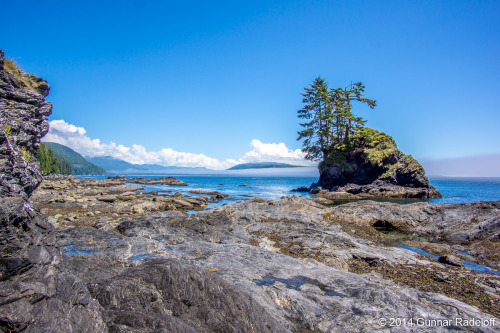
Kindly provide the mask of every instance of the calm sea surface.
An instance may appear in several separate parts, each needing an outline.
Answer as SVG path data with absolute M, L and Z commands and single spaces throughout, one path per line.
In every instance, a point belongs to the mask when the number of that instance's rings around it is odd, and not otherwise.
M 318 177 L 303 177 L 286 176 L 246 175 L 242 174 L 236 175 L 211 174 L 193 175 L 171 175 L 189 184 L 189 187 L 160 185 L 148 185 L 144 189 L 170 193 L 180 192 L 185 195 L 197 196 L 187 191 L 196 189 L 214 191 L 229 195 L 229 197 L 215 204 L 210 204 L 209 208 L 219 206 L 225 203 L 233 203 L 257 197 L 275 200 L 279 200 L 282 196 L 294 194 L 304 196 L 310 196 L 310 193 L 296 192 L 289 192 L 293 189 L 303 186 L 308 186 L 317 181 Z M 441 192 L 444 198 L 427 200 L 433 203 L 452 203 L 500 200 L 500 178 L 431 178 L 430 183 Z M 391 200 L 403 204 L 423 200 Z M 152 176 L 140 176 L 144 178 L 160 178 L 159 174 Z
M 429 200 L 429 202 L 436 203 L 456 203 L 465 202 L 488 201 L 495 201 L 500 200 L 500 178 L 437 178 L 435 179 L 431 178 L 430 181 L 433 186 L 443 195 L 443 198 Z

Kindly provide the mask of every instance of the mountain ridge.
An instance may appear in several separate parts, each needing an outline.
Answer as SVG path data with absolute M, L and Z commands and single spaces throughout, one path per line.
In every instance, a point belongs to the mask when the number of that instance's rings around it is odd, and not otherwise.
M 134 172 L 138 171 L 143 172 L 149 172 L 154 173 L 155 171 L 170 170 L 186 169 L 201 170 L 207 170 L 203 167 L 190 167 L 168 166 L 164 166 L 156 164 L 136 164 L 130 163 L 120 159 L 115 158 L 111 156 L 99 156 L 97 157 L 85 157 L 86 160 L 108 171 L 121 172 Z

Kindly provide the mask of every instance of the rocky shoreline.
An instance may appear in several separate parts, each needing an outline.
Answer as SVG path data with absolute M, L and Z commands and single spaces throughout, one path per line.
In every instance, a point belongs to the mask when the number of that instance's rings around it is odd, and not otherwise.
M 175 193 L 151 191 L 120 176 L 101 180 L 62 177 L 42 178 L 38 163 L 32 157 L 48 127 L 45 117 L 50 114 L 51 105 L 43 100 L 50 89 L 44 80 L 33 76 L 5 72 L 3 54 L 0 50 L 0 194 L 0 332 L 375 332 L 497 332 L 500 328 L 500 275 L 469 269 L 464 260 L 498 269 L 498 258 L 500 202 L 445 205 L 422 203 L 403 206 L 366 201 L 328 207 L 312 199 L 290 196 L 274 201 L 258 198 L 197 213 L 211 200 L 224 200 L 223 193 L 197 193 L 193 197 Z M 413 325 L 391 325 L 391 317 L 412 320 Z M 410 251 L 414 246 L 423 249 L 434 257 Z M 162 179 L 164 183 L 181 184 L 174 179 Z
M 444 312 L 456 316 L 481 311 L 496 317 L 500 316 L 500 275 L 480 272 L 463 267 L 462 259 L 499 270 L 498 243 L 500 202 L 440 205 L 425 203 L 405 205 L 364 201 L 330 207 L 319 204 L 313 199 L 291 196 L 275 201 L 258 198 L 189 215 L 185 213 L 186 206 L 171 206 L 139 213 L 120 209 L 116 205 L 134 206 L 143 204 L 144 197 L 124 185 L 107 179 L 99 181 L 88 181 L 99 189 L 96 194 L 91 186 L 75 185 L 93 194 L 86 199 L 71 203 L 66 209 L 77 211 L 75 204 L 89 205 L 87 211 L 115 212 L 109 218 L 103 213 L 90 217 L 56 220 L 54 214 L 62 203 L 54 200 L 50 191 L 59 182 L 45 180 L 32 197 L 36 206 L 41 207 L 56 227 L 57 243 L 67 254 L 64 258 L 79 276 L 90 284 L 101 277 L 103 268 L 94 263 L 91 270 L 87 263 L 104 260 L 107 266 L 134 267 L 134 273 L 143 265 L 160 265 L 157 260 L 164 258 L 210 271 L 241 291 L 251 296 L 288 330 L 308 329 L 313 331 L 362 330 L 361 322 L 372 322 L 371 330 L 377 328 L 374 318 L 391 313 L 395 316 L 409 315 L 402 305 L 387 310 L 390 294 L 397 290 L 397 297 L 417 308 L 425 308 L 426 315 L 437 317 Z M 400 244 L 423 249 L 440 260 L 409 251 Z M 376 306 L 359 294 L 380 297 L 386 300 Z M 137 198 L 121 202 L 122 193 L 135 193 Z M 331 310 L 340 307 L 352 314 L 334 315 Z M 116 195 L 116 201 L 100 201 L 99 196 Z M 148 197 L 147 202 L 155 203 L 158 196 Z M 380 306 L 378 311 L 365 309 Z M 347 281 L 359 283 L 356 287 Z M 123 273 L 121 269 L 112 274 Z
M 165 184 L 173 186 L 189 186 L 183 182 L 172 177 L 146 180 L 134 178 L 128 180 L 124 177 L 110 177 L 102 180 L 88 179 L 82 179 L 72 176 L 58 176 L 54 177 L 47 177 L 33 195 L 32 199 L 40 210 L 49 217 L 49 221 L 56 226 L 95 226 L 100 224 L 111 225 L 120 218 L 127 217 L 137 217 L 154 213 L 172 210 L 177 210 L 182 212 L 191 211 L 202 211 L 208 203 L 213 203 L 222 199 L 226 196 L 216 191 L 200 196 L 188 196 L 178 193 L 151 191 L 144 190 L 144 186 L 139 186 L 135 184 Z M 193 191 L 200 195 L 199 191 Z

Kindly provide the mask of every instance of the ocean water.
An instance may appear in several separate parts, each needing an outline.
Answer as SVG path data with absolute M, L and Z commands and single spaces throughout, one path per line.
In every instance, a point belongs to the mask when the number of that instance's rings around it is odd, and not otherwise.
M 430 199 L 429 202 L 436 203 L 457 203 L 466 202 L 489 201 L 495 201 L 500 200 L 500 178 L 460 178 L 430 178 L 430 182 L 443 196 L 443 198 L 435 199 Z
M 174 174 L 169 175 L 181 180 L 190 186 L 146 185 L 144 191 L 152 190 L 169 193 L 179 192 L 184 195 L 200 196 L 200 194 L 187 193 L 192 190 L 218 191 L 229 196 L 216 203 L 209 204 L 209 208 L 251 199 L 257 197 L 274 200 L 279 200 L 282 196 L 290 195 L 311 196 L 307 192 L 291 192 L 291 190 L 302 186 L 309 186 L 318 180 L 318 176 L 302 175 L 295 176 L 289 173 L 281 173 L 277 169 L 269 173 L 261 172 L 257 173 L 249 172 L 242 172 L 230 174 L 198 174 L 194 175 Z M 401 200 L 383 200 L 406 204 L 421 201 L 426 201 L 434 203 L 453 203 L 500 200 L 500 178 L 431 178 L 430 183 L 442 193 L 444 198 L 423 200 L 419 199 Z M 160 178 L 162 175 L 133 176 L 129 178 L 141 177 L 146 178 Z M 106 177 L 91 177 L 101 179 Z
M 303 196 L 312 196 L 308 193 L 304 192 L 291 192 L 291 190 L 303 186 L 308 186 L 317 181 L 317 177 L 292 177 L 288 176 L 284 177 L 273 176 L 219 175 L 221 174 L 211 175 L 169 175 L 183 181 L 190 186 L 147 185 L 144 188 L 145 191 L 156 191 L 170 193 L 180 192 L 181 194 L 195 197 L 198 196 L 204 196 L 204 194 L 197 194 L 189 193 L 189 191 L 194 190 L 217 191 L 223 194 L 227 194 L 229 196 L 215 203 L 210 203 L 207 208 L 211 208 L 227 204 L 234 203 L 258 197 L 273 200 L 278 200 L 283 196 L 295 194 Z M 145 176 L 142 178 L 160 178 L 160 176 Z M 130 183 L 130 185 L 138 185 L 136 184 Z

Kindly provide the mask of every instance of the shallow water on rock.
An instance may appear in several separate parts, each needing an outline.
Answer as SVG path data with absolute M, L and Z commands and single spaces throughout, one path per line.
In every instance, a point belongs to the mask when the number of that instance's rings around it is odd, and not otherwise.
M 134 261 L 135 260 L 141 260 L 146 258 L 153 257 L 159 254 L 160 253 L 153 253 L 149 254 L 146 254 L 134 256 L 129 258 L 128 260 Z
M 318 287 L 329 296 L 340 296 L 345 297 L 347 296 L 342 294 L 334 291 L 329 287 L 315 279 L 313 279 L 303 276 L 296 276 L 288 279 L 284 279 L 278 278 L 268 275 L 260 279 L 256 279 L 252 281 L 260 286 L 265 286 L 274 285 L 275 282 L 279 282 L 284 284 L 287 288 L 295 290 L 300 291 L 301 286 L 308 284 L 314 285 Z
M 70 245 L 62 247 L 70 250 L 62 253 L 66 255 L 78 254 L 80 253 L 83 254 L 89 254 L 94 252 L 96 251 L 89 251 L 76 249 L 75 250 L 74 245 Z
M 500 275 L 500 271 L 496 271 L 487 266 L 467 261 L 462 261 L 465 267 L 471 270 L 487 273 L 494 273 L 492 274 Z M 403 245 L 399 245 L 400 248 L 402 248 L 421 254 L 431 257 L 437 260 L 440 257 L 431 254 L 421 249 L 409 246 Z M 459 251 L 455 250 L 455 252 L 471 257 L 474 257 L 464 252 Z

